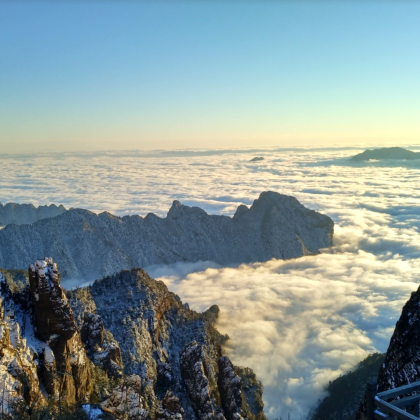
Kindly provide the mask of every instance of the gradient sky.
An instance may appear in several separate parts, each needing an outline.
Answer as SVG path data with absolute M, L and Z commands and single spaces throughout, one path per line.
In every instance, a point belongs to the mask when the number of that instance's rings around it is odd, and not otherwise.
M 2 153 L 39 150 L 65 150 L 247 147 L 341 144 L 419 143 L 420 136 L 420 2 L 412 1 L 229 1 L 138 1 L 18 1 L 0 2 L 0 145 Z

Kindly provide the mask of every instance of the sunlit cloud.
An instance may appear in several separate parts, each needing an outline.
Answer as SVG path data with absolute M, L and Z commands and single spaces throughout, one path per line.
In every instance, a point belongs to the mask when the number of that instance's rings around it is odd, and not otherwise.
M 62 203 L 68 207 L 83 207 L 97 212 L 110 211 L 119 215 L 155 213 L 164 217 L 174 199 L 193 206 L 200 206 L 210 213 L 232 215 L 239 204 L 249 205 L 265 189 L 295 196 L 308 207 L 329 215 L 335 222 L 334 247 L 320 255 L 288 261 L 272 261 L 236 267 L 221 267 L 211 262 L 147 267 L 152 276 L 163 279 L 169 287 L 194 309 L 203 310 L 216 303 L 221 307 L 219 330 L 230 335 L 226 350 L 235 364 L 252 367 L 264 384 L 267 412 L 272 419 L 279 409 L 284 418 L 290 411 L 293 419 L 304 418 L 308 409 L 322 396 L 329 381 L 351 368 L 372 351 L 385 351 L 402 307 L 412 291 L 417 289 L 420 277 L 420 194 L 420 167 L 405 162 L 352 164 L 346 159 L 360 150 L 341 149 L 242 151 L 161 154 L 145 156 L 140 153 L 121 153 L 12 157 L 0 159 L 3 177 L 0 181 L 0 201 L 31 202 L 35 204 Z M 264 161 L 249 162 L 256 155 L 265 157 Z

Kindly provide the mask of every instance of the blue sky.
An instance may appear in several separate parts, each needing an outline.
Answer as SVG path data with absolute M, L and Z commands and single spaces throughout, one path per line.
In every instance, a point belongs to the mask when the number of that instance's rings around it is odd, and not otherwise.
M 3 152 L 28 151 L 48 148 L 52 150 L 138 149 L 200 147 L 257 147 L 333 144 L 397 144 L 418 142 L 420 135 L 420 24 L 420 2 L 410 1 L 236 1 L 158 1 L 153 2 L 117 1 L 18 1 L 0 2 L 0 142 Z

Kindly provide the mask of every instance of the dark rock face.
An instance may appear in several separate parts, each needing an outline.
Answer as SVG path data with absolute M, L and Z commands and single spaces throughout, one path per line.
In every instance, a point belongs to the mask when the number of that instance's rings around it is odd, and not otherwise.
M 219 309 L 215 306 L 202 314 L 197 313 L 184 306 L 178 296 L 170 292 L 162 282 L 151 279 L 142 269 L 120 272 L 120 273 L 96 282 L 92 286 L 68 292 L 69 299 L 75 311 L 76 319 L 84 319 L 84 311 L 91 313 L 93 309 L 102 319 L 105 329 L 111 333 L 120 346 L 124 368 L 124 374 L 137 376 L 142 383 L 142 406 L 151 415 L 157 413 L 165 418 L 171 410 L 163 403 L 169 391 L 178 399 L 184 412 L 174 410 L 186 420 L 209 419 L 225 419 L 226 407 L 234 407 L 235 412 L 250 420 L 264 419 L 262 400 L 257 400 L 262 391 L 261 384 L 256 380 L 250 385 L 248 394 L 244 395 L 242 408 L 238 396 L 241 390 L 241 383 L 230 370 L 231 365 L 228 359 L 222 358 L 222 345 L 227 338 L 219 333 L 214 327 Z M 224 373 L 220 369 L 220 365 L 225 368 Z M 246 395 L 250 396 L 249 403 Z M 250 375 L 254 375 L 249 368 Z
M 122 371 L 123 365 L 122 361 L 121 350 L 118 344 L 109 333 L 105 330 L 103 322 L 100 316 L 92 313 L 86 312 L 84 315 L 84 320 L 81 332 L 81 337 L 82 341 L 85 345 L 89 358 L 94 364 L 107 372 L 112 376 L 118 377 L 122 375 Z
M 228 357 L 221 357 L 219 360 L 219 388 L 222 402 L 222 406 L 224 410 L 226 419 L 229 420 L 237 420 L 242 418 L 242 400 L 241 381 L 238 375 L 235 373 L 233 365 Z
M 384 363 L 380 366 L 377 382 L 379 392 L 409 384 L 415 382 L 420 381 L 420 287 L 417 291 L 412 293 L 410 298 L 403 308 L 399 321 L 397 323 L 386 354 Z M 366 399 L 359 408 L 357 418 L 360 419 L 364 418 L 366 410 Z
M 140 420 L 150 420 L 149 414 L 145 407 L 143 395 L 143 384 L 141 378 L 135 375 L 125 378 L 123 383 L 115 388 L 109 397 L 99 405 L 105 411 L 113 414 L 119 419 Z
M 210 393 L 203 350 L 196 342 L 192 342 L 187 347 L 183 349 L 180 355 L 181 374 L 186 386 L 189 398 L 191 399 L 193 407 L 199 419 L 210 420 L 215 417 L 210 398 Z
M 411 297 L 404 307 L 400 318 L 397 323 L 386 354 L 385 361 L 379 370 L 378 381 L 378 388 L 379 392 L 408 384 L 420 380 L 420 287 L 417 291 L 412 293 Z
M 20 326 L 16 319 L 17 315 L 16 306 L 12 298 L 12 294 L 8 285 L 0 272 L 0 403 L 3 413 L 8 413 L 11 403 L 23 403 L 30 406 L 36 407 L 46 402 L 40 389 L 36 363 L 34 361 L 34 354 L 32 349 L 28 346 L 26 341 L 22 339 Z
M 38 339 L 48 344 L 41 356 L 42 366 L 41 371 L 47 392 L 52 395 L 64 395 L 67 402 L 71 403 L 84 400 L 89 394 L 88 388 L 91 377 L 91 371 L 89 362 L 85 352 L 71 307 L 60 285 L 60 277 L 57 266 L 50 258 L 43 260 L 38 260 L 29 267 L 29 273 L 30 289 L 32 297 L 35 335 Z
M 91 287 L 75 289 L 64 294 L 60 284 L 60 277 L 57 266 L 49 257 L 30 265 L 29 282 L 18 287 L 18 296 L 12 294 L 5 279 L 0 281 L 0 402 L 3 389 L 16 393 L 16 398 L 26 404 L 31 403 L 46 404 L 40 389 L 45 389 L 49 397 L 64 404 L 89 401 L 91 395 L 102 409 L 120 418 L 132 420 L 164 419 L 207 420 L 213 419 L 224 420 L 265 420 L 262 403 L 257 402 L 263 390 L 250 369 L 244 374 L 243 369 L 234 367 L 227 357 L 223 357 L 222 346 L 227 337 L 220 334 L 214 327 L 220 309 L 215 305 L 201 315 L 184 306 L 178 296 L 168 291 L 164 283 L 152 279 L 141 269 L 126 271 L 96 282 Z M 242 382 L 246 389 L 242 395 Z
M 180 401 L 171 391 L 167 391 L 167 392 L 162 402 L 159 406 L 156 412 L 156 420 L 171 420 L 175 419 L 182 420 L 184 411 Z
M 27 262 L 35 260 L 38 255 L 54 255 L 64 278 L 76 278 L 90 280 L 117 272 L 122 269 L 179 262 L 213 261 L 222 265 L 258 261 L 265 261 L 273 258 L 288 259 L 316 253 L 321 249 L 331 246 L 334 226 L 330 218 L 304 207 L 295 198 L 273 192 L 263 192 L 250 208 L 241 205 L 233 217 L 209 215 L 200 208 L 185 206 L 175 200 L 165 219 L 149 214 L 144 218 L 137 216 L 116 217 L 108 213 L 97 215 L 86 210 L 74 209 L 54 218 L 41 220 L 31 225 L 10 225 L 0 231 L 0 266 L 7 268 L 23 268 Z
M 62 205 L 58 206 L 54 205 L 36 207 L 31 204 L 26 204 L 8 203 L 4 205 L 0 203 L 0 226 L 5 226 L 10 224 L 14 224 L 18 225 L 23 224 L 31 224 L 43 219 L 57 216 L 62 214 L 67 210 Z
M 351 160 L 356 161 L 381 160 L 413 160 L 420 159 L 420 153 L 411 151 L 400 147 L 388 147 L 390 148 L 369 149 L 363 152 L 352 157 Z

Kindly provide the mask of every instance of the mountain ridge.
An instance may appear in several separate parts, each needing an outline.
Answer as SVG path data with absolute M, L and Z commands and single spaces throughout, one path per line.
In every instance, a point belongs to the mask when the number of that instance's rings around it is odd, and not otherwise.
M 288 259 L 314 254 L 332 245 L 334 223 L 329 217 L 303 207 L 296 198 L 272 192 L 262 192 L 250 207 L 240 205 L 233 217 L 218 215 L 209 215 L 201 208 L 182 205 L 179 201 L 174 201 L 165 219 L 150 213 L 143 218 L 137 215 L 120 217 L 104 212 L 96 214 L 84 209 L 71 209 L 56 217 L 41 220 L 31 225 L 9 225 L 0 231 L 0 266 L 10 269 L 23 269 L 28 262 L 46 255 L 54 255 L 61 269 L 63 279 L 75 279 L 92 280 L 112 274 L 122 269 L 180 262 L 212 261 L 224 265 L 268 260 L 273 258 Z
M 349 160 L 356 161 L 381 160 L 415 160 L 420 159 L 420 152 L 414 152 L 404 148 L 398 147 L 387 147 L 389 148 L 368 149 L 363 152 L 353 156 Z

